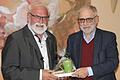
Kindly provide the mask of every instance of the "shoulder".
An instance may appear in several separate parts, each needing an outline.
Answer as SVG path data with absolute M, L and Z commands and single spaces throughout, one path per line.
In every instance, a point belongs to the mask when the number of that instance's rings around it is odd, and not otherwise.
M 53 35 L 55 34 L 53 34 L 49 31 L 47 30 L 46 32 L 48 36 L 48 38 L 51 38 L 55 39 L 57 38 Z
M 97 27 L 96 34 L 100 34 L 104 37 L 107 37 L 116 36 L 116 34 L 114 32 L 106 30 L 98 29 Z
M 20 39 L 21 39 L 21 38 L 23 35 L 24 28 L 21 29 L 16 31 L 9 35 L 8 36 L 7 38 Z
M 109 42 L 116 41 L 116 34 L 113 32 L 105 30 L 97 29 L 96 32 L 95 36 L 96 38 L 100 37 L 103 42 Z
M 76 32 L 69 35 L 68 38 L 77 38 L 81 36 L 82 36 L 82 31 L 78 31 L 80 32 Z

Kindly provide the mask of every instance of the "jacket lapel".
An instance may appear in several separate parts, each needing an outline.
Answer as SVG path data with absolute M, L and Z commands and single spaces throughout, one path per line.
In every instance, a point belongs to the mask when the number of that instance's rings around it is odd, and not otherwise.
M 35 53 L 39 63 L 40 64 L 42 63 L 39 61 L 43 60 L 43 58 L 40 51 L 38 46 L 31 31 L 28 29 L 28 26 L 26 26 L 24 32 L 26 41 L 28 41 L 29 45 L 33 47 L 34 48 L 36 52 Z
M 98 29 L 96 29 L 95 37 L 94 42 L 94 60 L 93 64 L 97 64 L 99 61 L 99 52 L 101 48 L 101 45 L 102 37 Z
M 80 31 L 77 35 L 76 42 L 75 42 L 77 46 L 75 46 L 76 48 L 76 53 L 75 51 L 77 59 L 76 57 L 75 59 L 77 60 L 75 60 L 77 64 L 76 65 L 77 69 L 78 67 L 79 69 L 81 62 L 82 50 L 81 52 L 82 48 L 82 31 Z
M 51 61 L 50 49 L 51 47 L 50 46 L 51 44 L 49 43 L 51 43 L 49 38 L 49 34 L 48 37 L 46 41 L 47 50 L 49 62 L 49 67 L 51 70 L 52 66 L 52 61 L 51 63 L 52 59 Z

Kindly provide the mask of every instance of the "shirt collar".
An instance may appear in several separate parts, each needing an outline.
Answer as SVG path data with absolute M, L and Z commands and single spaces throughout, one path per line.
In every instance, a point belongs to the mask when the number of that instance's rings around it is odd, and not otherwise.
M 90 39 L 88 41 L 85 35 L 85 33 L 83 33 L 83 37 L 87 44 L 90 43 L 95 36 L 96 28 L 90 35 Z
M 28 28 L 32 33 L 34 37 L 36 34 L 31 28 L 31 26 L 32 25 L 28 24 Z M 46 32 L 44 32 L 42 38 L 42 40 L 46 40 L 48 36 Z

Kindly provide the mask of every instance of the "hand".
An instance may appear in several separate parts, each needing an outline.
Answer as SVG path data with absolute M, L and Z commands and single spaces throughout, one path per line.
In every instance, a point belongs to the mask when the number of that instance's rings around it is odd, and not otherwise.
M 51 73 L 54 71 L 50 70 L 42 70 L 42 76 L 43 80 L 57 80 L 58 78 Z
M 72 74 L 74 76 L 72 77 L 84 78 L 86 78 L 88 75 L 88 71 L 87 67 L 83 67 L 78 69 Z
M 58 80 L 70 80 L 69 77 L 59 77 Z

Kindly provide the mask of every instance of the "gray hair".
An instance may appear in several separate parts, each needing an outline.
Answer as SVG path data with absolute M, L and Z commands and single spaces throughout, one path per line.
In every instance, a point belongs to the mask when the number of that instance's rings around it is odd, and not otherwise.
M 82 7 L 81 7 L 79 11 L 78 10 L 78 15 L 85 9 L 91 10 L 91 11 L 97 15 L 97 8 L 95 6 L 91 5 L 86 5 Z
M 46 5 L 39 2 L 35 2 L 33 3 L 28 6 L 28 12 L 32 12 L 30 11 L 36 7 L 45 7 L 47 10 L 47 6 Z

